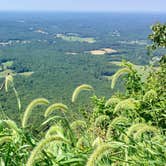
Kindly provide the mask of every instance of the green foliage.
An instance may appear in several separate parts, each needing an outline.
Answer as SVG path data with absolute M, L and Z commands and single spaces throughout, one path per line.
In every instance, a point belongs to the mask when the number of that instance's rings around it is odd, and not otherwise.
M 104 115 L 112 116 L 112 111 L 107 105 L 106 107 L 106 102 L 105 97 L 100 97 L 94 96 L 92 97 L 92 101 L 94 105 L 94 107 L 92 112 L 92 116 L 89 117 L 89 120 L 95 122 L 95 119 L 101 115 L 105 114 Z
M 112 76 L 112 81 L 111 88 L 114 88 L 117 80 L 120 76 L 126 74 L 125 85 L 127 92 L 130 95 L 134 95 L 140 93 L 142 93 L 143 89 L 141 88 L 143 88 L 141 79 L 141 75 L 139 74 L 138 73 L 136 69 L 134 69 L 134 64 L 133 64 L 129 62 L 123 61 L 121 65 L 121 66 L 125 67 L 120 69 Z
M 31 128 L 27 128 L 27 121 L 32 110 L 32 109 L 38 105 L 46 105 L 50 102 L 43 98 L 39 98 L 32 101 L 28 106 L 24 114 L 22 124 L 23 129 L 17 125 L 13 120 L 3 120 L 4 124 L 1 128 L 0 134 L 0 138 L 2 157 L 2 162 L 12 165 L 18 165 L 25 162 L 27 166 L 38 165 L 76 165 L 85 166 L 83 165 L 91 166 L 107 164 L 108 165 L 154 165 L 163 165 L 166 160 L 165 156 L 166 150 L 164 142 L 165 138 L 164 130 L 164 126 L 158 122 L 158 116 L 151 111 L 155 108 L 156 102 L 160 102 L 155 98 L 160 96 L 157 92 L 151 89 L 144 94 L 141 92 L 137 97 L 137 94 L 131 94 L 131 98 L 126 91 L 126 94 L 113 96 L 108 100 L 94 96 L 92 98 L 94 106 L 94 110 L 88 113 L 89 119 L 74 119 L 70 111 L 66 112 L 70 116 L 65 116 L 65 114 L 60 114 L 56 115 L 50 114 L 56 109 L 61 110 L 64 112 L 69 109 L 66 105 L 59 103 L 51 104 L 45 112 L 45 119 L 41 126 L 40 131 L 38 128 L 36 132 Z M 12 152 L 14 163 L 6 157 Z M 71 119 L 75 120 L 71 123 L 69 123 Z M 147 83 L 141 85 L 147 86 Z M 147 116 L 153 117 L 148 119 Z M 163 105 L 159 105 L 162 109 Z M 148 109 L 152 109 L 149 112 Z
M 153 24 L 152 29 L 153 32 L 150 36 L 149 34 L 149 39 L 151 39 L 153 43 L 151 47 L 153 48 L 151 49 L 157 49 L 155 48 L 161 47 L 165 48 L 166 46 L 166 24 L 162 24 L 158 23 L 154 25 Z
M 164 166 L 166 162 L 166 151 L 165 120 L 166 114 L 165 110 L 166 106 L 165 97 L 165 86 L 163 78 L 166 71 L 162 65 L 166 63 L 161 62 L 159 71 L 149 74 L 148 78 L 144 80 L 141 80 L 139 75 L 130 62 L 123 62 L 124 69 L 118 70 L 118 74 L 115 73 L 113 80 L 113 85 L 115 85 L 117 78 L 124 72 L 129 71 L 125 77 L 126 91 L 120 94 L 117 93 L 107 100 L 103 97 L 94 96 L 91 98 L 93 103 L 92 108 L 84 115 L 80 116 L 78 111 L 76 112 L 79 116 L 73 116 L 74 114 L 71 110 L 71 105 L 67 106 L 61 103 L 54 103 L 47 107 L 41 123 L 38 128 L 29 128 L 27 124 L 33 109 L 40 105 L 48 105 L 49 101 L 44 98 L 38 98 L 32 101 L 26 108 L 21 120 L 22 124 L 6 118 L 0 121 L 0 165 L 8 165 L 17 166 L 21 165 L 32 166 L 44 165 L 75 166 L 119 165 L 124 165 L 128 166 L 137 165 L 145 166 L 149 165 L 156 166 L 160 165 Z M 77 87 L 73 94 L 72 100 L 74 103 L 81 90 L 94 90 L 91 85 L 84 84 L 78 87 Z M 8 76 L 5 81 L 6 91 L 13 83 L 12 77 Z M 61 111 L 58 115 L 53 115 L 53 111 L 57 109 Z
M 131 72 L 129 74 L 126 78 L 125 82 L 125 86 L 127 91 L 127 93 L 130 97 L 131 95 L 133 96 L 138 95 L 143 92 L 144 88 L 142 85 L 143 84 L 141 78 L 141 76 L 135 68 L 134 70 L 133 64 L 129 62 L 125 62 L 124 60 L 123 65 L 130 69 Z

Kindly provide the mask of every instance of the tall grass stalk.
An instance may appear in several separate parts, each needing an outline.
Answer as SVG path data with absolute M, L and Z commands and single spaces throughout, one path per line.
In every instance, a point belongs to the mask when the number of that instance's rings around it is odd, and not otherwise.
M 72 97 L 72 102 L 75 102 L 78 96 L 81 91 L 94 91 L 93 87 L 91 85 L 85 84 L 83 84 L 79 86 L 74 90 Z
M 27 106 L 27 107 L 24 113 L 22 121 L 22 127 L 25 128 L 27 124 L 28 119 L 34 107 L 38 106 L 39 105 L 45 105 L 49 104 L 49 101 L 47 99 L 43 98 L 39 98 L 34 100 Z

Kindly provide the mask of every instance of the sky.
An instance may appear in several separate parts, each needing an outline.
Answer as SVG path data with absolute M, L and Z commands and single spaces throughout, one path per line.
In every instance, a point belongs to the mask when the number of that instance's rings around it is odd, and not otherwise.
M 99 11 L 104 12 L 140 12 L 166 12 L 166 0 L 0 0 L 0 11 L 74 11 L 72 12 L 77 11 L 83 12 L 81 11 L 95 12 Z

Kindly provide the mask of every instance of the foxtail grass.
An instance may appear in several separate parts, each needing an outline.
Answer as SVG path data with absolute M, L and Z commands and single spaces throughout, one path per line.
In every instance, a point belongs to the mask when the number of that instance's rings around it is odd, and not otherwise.
M 147 124 L 145 123 L 136 123 L 138 124 L 134 124 L 128 128 L 126 134 L 125 138 L 125 142 L 129 143 L 127 142 L 129 142 L 129 137 L 130 139 L 132 135 L 141 129 L 147 126 Z
M 13 84 L 13 77 L 11 75 L 7 75 L 5 78 L 5 91 L 8 92 L 8 89 L 11 84 Z
M 93 141 L 92 146 L 95 147 L 96 147 L 102 144 L 103 144 L 103 139 L 99 137 L 98 137 Z
M 76 143 L 76 147 L 79 149 L 83 150 L 90 147 L 89 140 L 88 141 L 85 137 L 81 136 L 83 137 L 80 137 Z
M 148 102 L 152 103 L 151 102 L 157 99 L 157 94 L 155 90 L 152 89 L 148 91 L 148 93 L 147 91 L 143 97 L 143 101 L 148 103 Z
M 113 106 L 117 105 L 120 101 L 120 99 L 116 97 L 112 97 L 106 101 L 105 105 L 106 107 L 109 106 Z
M 106 143 L 102 144 L 97 147 L 89 158 L 87 162 L 86 166 L 95 166 L 102 157 L 104 155 L 112 151 L 114 151 L 114 149 L 116 149 L 123 148 L 124 144 L 120 142 L 109 142 L 111 143 Z
M 5 78 L 5 84 L 4 82 L 5 86 L 4 84 L 5 87 L 5 91 L 8 92 L 8 88 L 11 86 L 13 90 L 16 97 L 17 102 L 18 106 L 18 109 L 20 112 L 21 108 L 21 101 L 19 97 L 18 93 L 14 85 L 13 79 L 14 80 L 12 76 L 13 75 L 7 75 Z
M 33 150 L 31 153 L 30 157 L 29 157 L 27 162 L 26 165 L 27 166 L 33 166 L 33 165 L 35 161 L 36 156 L 39 154 L 46 145 L 52 142 L 62 142 L 67 143 L 69 142 L 65 139 L 59 136 L 52 136 L 48 137 L 44 139 L 41 140 L 38 144 Z
M 114 113 L 120 112 L 124 110 L 133 110 L 137 109 L 138 105 L 139 107 L 139 102 L 136 100 L 132 98 L 128 98 L 130 99 L 126 99 L 124 100 L 119 102 L 116 106 L 114 110 Z
M 47 132 L 45 136 L 46 137 L 48 137 L 52 135 L 56 135 L 61 137 L 64 138 L 63 131 L 62 127 L 57 125 L 52 125 Z
M 130 69 L 126 67 L 126 68 L 119 69 L 112 77 L 112 81 L 111 86 L 112 89 L 115 87 L 117 79 L 122 75 L 127 73 L 131 73 L 132 72 L 131 69 Z
M 159 131 L 156 127 L 147 125 L 143 127 L 138 130 L 137 131 L 134 135 L 134 137 L 133 135 L 134 139 L 138 139 L 143 133 L 148 132 L 149 133 L 150 132 L 154 134 L 155 135 L 160 135 L 160 132 Z
M 68 107 L 65 105 L 61 103 L 57 103 L 53 104 L 46 109 L 44 116 L 47 117 L 55 110 L 59 110 L 65 112 L 68 110 Z
M 4 137 L 0 137 L 0 145 L 5 143 L 13 141 L 12 140 L 12 136 L 2 136 Z
M 85 121 L 81 120 L 77 120 L 73 122 L 73 124 L 72 122 L 70 126 L 72 130 L 77 130 L 77 128 L 79 128 L 86 129 L 87 127 L 87 125 Z
M 121 116 L 114 118 L 110 124 L 109 125 L 107 130 L 106 137 L 108 139 L 112 139 L 113 137 L 113 129 L 115 129 L 117 125 L 121 124 L 119 125 L 124 124 L 128 124 L 129 120 L 128 118 Z
M 105 125 L 110 123 L 110 119 L 109 116 L 105 115 L 100 115 L 100 116 L 96 118 L 95 122 L 95 126 L 98 127 L 102 127 L 104 125 L 105 127 Z
M 50 117 L 44 121 L 41 125 L 42 126 L 43 126 L 50 123 L 55 123 L 55 121 L 60 120 L 65 120 L 65 117 L 59 116 L 53 116 L 51 117 Z
M 93 87 L 91 85 L 85 84 L 83 84 L 79 86 L 74 90 L 72 97 L 72 102 L 75 102 L 78 96 L 81 91 L 94 91 Z
M 47 99 L 43 98 L 40 98 L 33 100 L 27 107 L 24 113 L 22 121 L 22 127 L 25 128 L 27 124 L 27 122 L 32 111 L 34 107 L 38 106 L 39 105 L 45 105 L 49 104 L 49 101 Z
M 6 123 L 4 124 L 7 124 L 8 127 L 16 132 L 19 132 L 19 129 L 16 123 L 12 120 L 8 119 L 9 120 L 2 120 Z

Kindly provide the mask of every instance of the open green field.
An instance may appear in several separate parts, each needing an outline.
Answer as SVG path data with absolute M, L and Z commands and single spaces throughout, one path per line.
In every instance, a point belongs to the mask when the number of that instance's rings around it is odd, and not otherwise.
M 12 66 L 14 62 L 12 61 L 6 61 L 8 62 L 1 63 L 0 66 L 0 78 L 4 78 L 9 74 L 11 74 L 13 76 L 19 75 L 26 76 L 30 76 L 35 72 L 24 72 L 18 73 L 20 72 L 16 72 L 13 70 L 9 68 L 12 68 Z
M 94 38 L 86 37 L 73 36 L 69 36 L 61 34 L 57 34 L 56 37 L 57 38 L 61 38 L 63 40 L 71 42 L 82 42 L 91 43 L 95 43 L 96 41 Z

